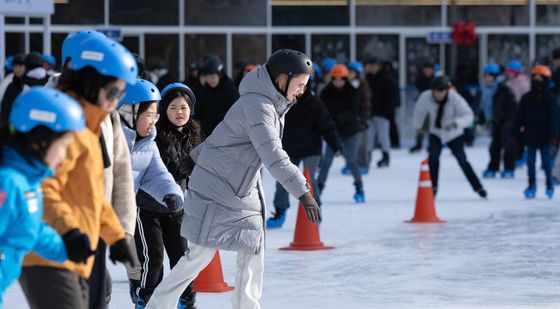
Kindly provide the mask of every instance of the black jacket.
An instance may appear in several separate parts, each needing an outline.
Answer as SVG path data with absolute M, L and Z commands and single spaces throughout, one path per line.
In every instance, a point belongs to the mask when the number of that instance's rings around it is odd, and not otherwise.
M 530 91 L 521 98 L 520 104 L 516 112 L 513 133 L 519 132 L 520 128 L 524 128 L 523 134 L 524 144 L 530 147 L 537 147 L 551 144 L 556 141 L 558 137 L 559 115 L 556 98 L 552 93 L 548 92 L 542 101 L 537 101 L 534 92 Z
M 390 119 L 394 116 L 394 112 L 399 99 L 398 87 L 396 87 L 394 80 L 388 73 L 383 70 L 374 75 L 372 73 L 365 76 L 371 91 L 371 106 L 372 116 L 378 116 Z
M 433 79 L 433 75 L 432 77 L 427 77 L 423 74 L 420 74 L 417 78 L 415 84 L 417 88 L 419 93 L 421 93 L 427 90 L 430 90 L 431 88 L 431 83 Z
M 509 87 L 503 81 L 498 87 L 494 95 L 492 108 L 493 110 L 493 114 L 492 118 L 494 122 L 499 124 L 510 123 L 514 120 L 517 107 L 517 104 L 513 93 Z
M 199 86 L 194 89 L 197 99 L 195 106 L 195 113 L 194 118 L 200 122 L 202 130 L 202 134 L 206 137 L 208 137 L 219 123 L 223 120 L 227 112 L 239 97 L 239 93 L 232 80 L 228 76 L 223 76 L 220 80 L 220 82 L 216 88 L 212 88 L 208 86 Z
M 180 165 L 184 163 L 184 159 L 194 147 L 189 144 L 188 133 L 184 134 L 176 130 L 171 130 L 170 133 L 177 142 L 172 145 L 167 137 L 159 131 L 155 141 L 164 164 L 184 193 L 187 188 L 189 175 L 185 171 L 181 171 Z M 136 198 L 137 204 L 141 208 L 156 212 L 166 213 L 166 208 L 161 206 L 151 195 L 140 189 L 137 194 Z
M 323 90 L 320 96 L 321 100 L 324 102 L 334 121 L 339 135 L 344 136 L 352 135 L 358 133 L 362 128 L 360 122 L 360 114 L 357 96 L 358 92 L 348 81 L 343 88 L 338 89 L 330 82 Z
M 298 103 L 292 107 L 286 115 L 284 131 L 282 140 L 283 148 L 291 158 L 303 158 L 315 155 L 321 155 L 322 151 L 322 137 L 335 152 L 342 150 L 341 142 L 335 125 L 325 105 L 308 89 L 302 97 L 298 99 Z
M 22 92 L 25 87 L 44 86 L 47 82 L 50 77 L 48 74 L 47 76 L 41 79 L 38 79 L 27 76 L 24 76 L 21 80 L 15 77 L 14 78 L 11 84 L 7 87 L 1 102 L 0 120 L 0 124 L 7 124 L 9 119 L 13 103 L 18 95 Z

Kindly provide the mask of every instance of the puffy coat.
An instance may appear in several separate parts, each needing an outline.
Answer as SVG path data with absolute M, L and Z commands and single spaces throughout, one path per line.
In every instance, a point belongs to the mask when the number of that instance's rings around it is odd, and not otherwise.
M 127 141 L 131 156 L 132 168 L 132 173 L 134 181 L 134 191 L 137 192 L 141 189 L 157 200 L 161 204 L 157 205 L 145 204 L 143 203 L 137 205 L 142 208 L 147 207 L 147 210 L 162 212 L 175 212 L 179 209 L 168 209 L 163 200 L 165 196 L 171 194 L 179 196 L 183 200 L 183 193 L 163 163 L 158 149 L 154 140 L 157 135 L 155 127 L 148 137 L 137 140 L 137 133 L 123 124 L 122 127 Z
M 321 155 L 322 151 L 322 139 L 324 138 L 328 145 L 336 152 L 342 149 L 340 138 L 335 125 L 328 111 L 323 102 L 318 99 L 309 89 L 306 92 L 290 110 L 286 115 L 285 128 L 282 140 L 283 148 L 290 157 L 303 158 L 315 155 Z
M 474 118 L 473 111 L 465 100 L 455 91 L 449 91 L 446 103 L 443 108 L 443 112 L 441 120 L 441 128 L 436 128 L 435 122 L 440 104 L 434 100 L 431 89 L 422 93 L 418 99 L 414 111 L 414 128 L 419 131 L 423 126 L 424 121 L 427 115 L 429 118 L 429 132 L 439 137 L 442 143 L 446 143 L 462 135 L 465 128 L 472 124 Z M 445 130 L 445 127 L 454 123 L 456 127 L 450 130 Z
M 170 132 L 178 142 L 171 146 L 168 141 L 159 131 L 155 141 L 163 162 L 169 172 L 173 177 L 175 181 L 181 188 L 181 192 L 185 192 L 188 180 L 188 176 L 186 172 L 180 168 L 183 161 L 192 149 L 192 147 L 189 143 L 188 135 L 173 129 Z M 137 199 L 138 206 L 144 209 L 148 209 L 159 212 L 167 212 L 167 208 L 162 208 L 160 204 L 151 196 L 142 190 L 138 190 Z
M 67 256 L 63 241 L 56 231 L 45 223 L 41 218 L 43 213 L 43 200 L 40 188 L 40 182 L 45 178 L 53 175 L 53 171 L 41 162 L 23 157 L 18 151 L 10 146 L 1 147 L 2 152 L 0 163 L 0 290 L 0 308 L 2 304 L 2 294 L 11 283 L 18 278 L 21 271 L 22 262 L 25 254 L 32 251 L 47 259 L 58 262 L 65 262 Z
M 105 196 L 103 176 L 104 166 L 100 142 L 101 122 L 109 115 L 106 111 L 88 102 L 72 93 L 67 93 L 79 101 L 86 118 L 86 129 L 77 133 L 68 148 L 66 157 L 57 169 L 54 177 L 46 179 L 42 184 L 44 199 L 44 218 L 47 223 L 56 229 L 59 234 L 63 235 L 75 228 L 88 235 L 93 252 L 97 247 L 98 241 L 100 236 L 108 245 L 112 245 L 118 241 L 125 238 L 125 233 L 114 210 Z M 24 266 L 45 266 L 72 270 L 84 279 L 90 276 L 95 256 L 90 257 L 85 264 L 77 264 L 69 261 L 62 264 L 50 262 L 32 253 L 27 256 L 24 261 Z
M 555 96 L 551 93 L 546 93 L 544 100 L 540 101 L 536 100 L 534 92 L 529 92 L 522 97 L 521 101 L 516 113 L 513 129 L 514 134 L 523 128 L 523 138 L 524 144 L 530 147 L 537 147 L 552 144 L 557 140 L 558 136 L 559 117 L 558 112 L 558 108 Z
M 228 250 L 260 253 L 264 245 L 264 228 L 265 200 L 261 182 L 261 168 L 265 165 L 274 178 L 294 197 L 299 197 L 310 190 L 297 166 L 292 164 L 281 143 L 285 115 L 293 104 L 277 91 L 265 67 L 261 66 L 247 75 L 240 84 L 241 96 L 214 131 L 205 141 L 191 152 L 191 157 L 197 162 L 190 177 L 186 199 L 185 215 L 181 234 L 190 241 L 203 246 Z
M 321 100 L 324 102 L 334 121 L 338 131 L 341 136 L 349 136 L 358 133 L 362 128 L 360 122 L 360 113 L 358 100 L 357 96 L 358 92 L 348 81 L 343 88 L 338 89 L 330 82 L 323 90 L 320 96 Z

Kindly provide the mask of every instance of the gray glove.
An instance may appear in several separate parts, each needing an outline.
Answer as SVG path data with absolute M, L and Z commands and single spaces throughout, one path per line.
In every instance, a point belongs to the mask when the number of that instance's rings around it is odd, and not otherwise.
M 306 192 L 308 193 L 303 194 L 299 199 L 303 206 L 305 210 L 306 214 L 308 218 L 312 223 L 316 223 L 322 220 L 321 215 L 321 211 L 319 206 L 315 200 L 312 196 L 310 192 Z

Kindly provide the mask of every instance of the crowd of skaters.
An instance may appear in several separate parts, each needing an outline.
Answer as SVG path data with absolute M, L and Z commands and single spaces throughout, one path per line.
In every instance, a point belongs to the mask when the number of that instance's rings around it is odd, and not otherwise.
M 107 308 L 111 298 L 111 279 L 106 267 L 107 246 L 110 260 L 126 265 L 132 303 L 137 308 L 196 308 L 192 282 L 219 249 L 238 251 L 236 286 L 233 308 L 258 308 L 262 287 L 264 228 L 281 228 L 286 218 L 290 194 L 301 201 L 311 222 L 321 222 L 321 193 L 328 189 L 327 181 L 333 158 L 341 155 L 347 164 L 340 172 L 351 176 L 356 190 L 352 198 L 357 204 L 367 201 L 362 176 L 372 173 L 373 152 L 379 148 L 378 168 L 390 167 L 390 148 L 401 147 L 394 113 L 400 104 L 400 93 L 392 64 L 374 56 L 362 62 L 339 63 L 330 57 L 315 65 L 308 56 L 293 50 L 277 50 L 264 65 L 240 64 L 233 78 L 225 75 L 221 58 L 210 53 L 191 65 L 188 79 L 177 83 L 162 62 L 145 71 L 144 60 L 97 31 L 79 31 L 68 36 L 62 46 L 61 74 L 56 72 L 56 58 L 34 52 L 7 58 L 7 76 L 0 82 L 2 151 L 0 158 L 0 253 L 2 258 L 0 294 L 17 278 L 31 308 L 50 308 L 54 302 L 58 308 Z M 541 153 L 546 195 L 551 198 L 560 167 L 558 155 L 560 59 L 560 49 L 553 52 L 553 69 L 537 63 L 528 71 L 518 59 L 502 65 L 492 63 L 484 67 L 484 82 L 475 94 L 438 71 L 437 65 L 426 61 L 416 82 L 418 92 L 412 122 L 417 133 L 416 143 L 409 152 L 422 151 L 425 135 L 429 135 L 428 157 L 434 193 L 438 191 L 439 156 L 445 144 L 451 150 L 475 192 L 485 199 L 488 194 L 466 157 L 464 147 L 473 143 L 476 124 L 491 130 L 490 162 L 482 177 L 514 178 L 515 168 L 526 162 L 529 177 L 525 196 L 532 199 L 536 193 L 535 159 L 537 150 Z M 264 221 L 260 168 L 267 167 L 277 182 L 272 216 Z M 298 168 L 301 164 L 311 172 L 315 198 Z M 164 253 L 169 257 L 171 273 L 163 280 Z

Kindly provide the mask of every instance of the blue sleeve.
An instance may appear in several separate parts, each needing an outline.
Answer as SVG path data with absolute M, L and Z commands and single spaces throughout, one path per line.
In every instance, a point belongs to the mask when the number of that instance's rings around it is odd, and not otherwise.
M 140 188 L 152 196 L 159 202 L 163 204 L 163 199 L 166 195 L 173 194 L 178 196 L 183 200 L 183 194 L 179 186 L 168 171 L 162 160 L 156 145 L 157 144 L 153 143 L 152 152 L 152 157 L 147 169 L 140 181 Z
M 51 227 L 43 221 L 40 224 L 39 229 L 37 235 L 37 241 L 34 246 L 33 251 L 42 257 L 49 260 L 57 262 L 63 262 L 68 259 L 65 247 L 62 239 L 60 235 Z
M 3 173 L 0 173 L 0 241 L 4 238 L 6 231 L 11 228 L 12 223 L 17 216 L 16 210 L 17 198 L 17 189 L 13 183 L 9 179 L 11 178 Z

